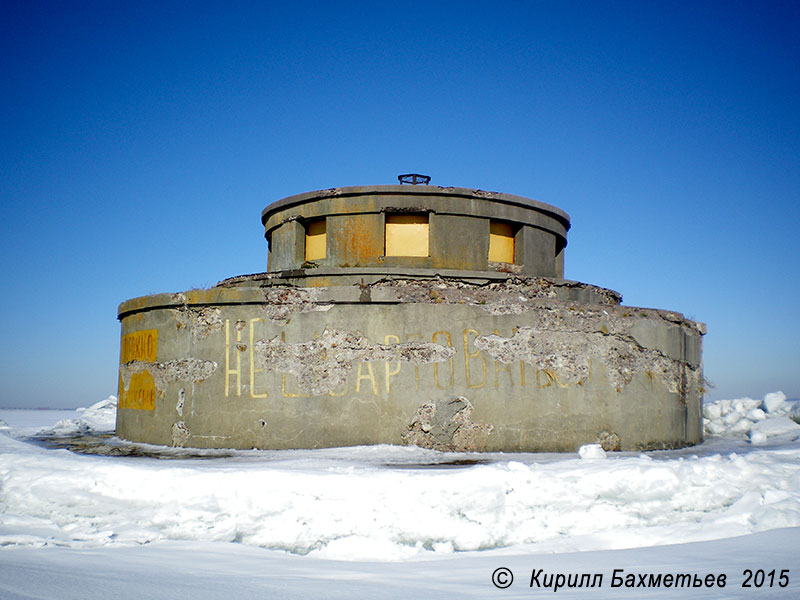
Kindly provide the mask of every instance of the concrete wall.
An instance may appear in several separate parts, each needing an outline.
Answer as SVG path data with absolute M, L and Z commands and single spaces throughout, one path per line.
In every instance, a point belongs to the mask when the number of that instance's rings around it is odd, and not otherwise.
M 379 213 L 337 215 L 327 217 L 328 255 L 327 259 L 319 262 L 323 264 L 336 264 L 343 267 L 375 265 L 379 264 L 378 259 L 384 252 L 384 222 L 383 215 Z
M 556 237 L 550 232 L 527 225 L 523 225 L 518 231 L 515 240 L 516 262 L 523 265 L 523 272 L 535 270 L 539 276 L 548 277 L 556 277 L 560 267 L 556 260 Z M 563 267 L 560 275 L 563 277 Z
M 359 287 L 301 288 L 240 286 L 134 299 L 120 306 L 123 345 L 117 435 L 140 442 L 201 447 L 294 448 L 386 443 L 419 445 L 443 450 L 568 451 L 597 440 L 629 450 L 683 446 L 701 441 L 702 370 L 700 361 L 703 327 L 675 313 L 618 306 L 610 296 L 595 304 L 558 300 L 551 281 L 502 282 L 472 287 L 457 281 L 381 281 Z
M 443 268 L 473 270 L 486 270 L 488 262 L 489 236 L 489 220 L 457 215 L 433 214 L 430 218 L 430 267 L 435 268 Z
M 292 268 L 303 263 L 304 259 L 305 237 L 305 229 L 301 223 L 296 220 L 290 220 L 282 224 L 274 230 L 269 244 L 268 265 L 269 270 L 278 271 Z

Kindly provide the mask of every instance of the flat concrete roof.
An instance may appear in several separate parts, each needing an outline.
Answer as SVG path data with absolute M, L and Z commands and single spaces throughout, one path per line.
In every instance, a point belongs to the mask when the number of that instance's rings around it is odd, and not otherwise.
M 480 199 L 507 204 L 512 204 L 550 214 L 554 217 L 564 222 L 569 230 L 570 218 L 566 212 L 554 206 L 539 201 L 524 197 L 505 193 L 458 187 L 445 187 L 430 185 L 373 185 L 371 186 L 352 186 L 326 189 L 302 193 L 281 199 L 267 206 L 262 212 L 262 223 L 265 223 L 271 214 L 290 207 L 329 198 L 355 196 L 388 195 L 459 197 L 470 199 Z

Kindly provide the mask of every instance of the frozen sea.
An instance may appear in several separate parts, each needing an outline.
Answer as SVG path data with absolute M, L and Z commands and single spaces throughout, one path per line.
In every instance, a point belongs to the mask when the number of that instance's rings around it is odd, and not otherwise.
M 800 429 L 797 405 L 778 392 L 759 399 L 726 400 L 705 405 L 706 442 L 680 451 L 606 453 L 590 445 L 573 454 L 448 454 L 416 448 L 385 446 L 296 451 L 197 451 L 132 444 L 112 436 L 116 400 L 112 397 L 80 411 L 0 410 L 0 599 L 175 598 L 431 598 L 482 597 L 527 598 L 549 594 L 573 598 L 795 598 L 800 597 Z

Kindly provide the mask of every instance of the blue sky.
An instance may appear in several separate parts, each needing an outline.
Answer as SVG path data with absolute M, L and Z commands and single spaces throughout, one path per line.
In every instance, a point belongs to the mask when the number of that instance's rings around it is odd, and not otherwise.
M 705 343 L 706 375 L 715 386 L 708 398 L 755 396 L 779 389 L 800 398 L 800 254 L 796 233 L 800 227 L 800 5 L 796 2 L 473 2 L 364 3 L 164 2 L 9 3 L 0 24 L 0 105 L 3 293 L 0 297 L 5 333 L 0 352 L 0 406 L 86 406 L 116 391 L 119 333 L 116 305 L 133 296 L 211 286 L 224 277 L 265 270 L 267 253 L 259 213 L 267 204 L 288 195 L 332 186 L 394 183 L 399 172 L 431 174 L 433 184 L 481 188 L 532 197 L 567 210 L 573 221 L 566 253 L 566 277 L 620 290 L 626 304 L 677 310 L 709 325 Z

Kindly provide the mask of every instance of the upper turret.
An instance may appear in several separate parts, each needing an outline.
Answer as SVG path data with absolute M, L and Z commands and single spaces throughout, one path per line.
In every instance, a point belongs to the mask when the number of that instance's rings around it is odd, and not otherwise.
M 318 267 L 348 270 L 352 267 L 380 267 L 393 271 L 426 269 L 476 271 L 504 271 L 536 276 L 564 278 L 564 253 L 570 221 L 565 212 L 551 205 L 515 195 L 462 188 L 430 186 L 383 185 L 335 188 L 294 195 L 275 202 L 264 209 L 262 218 L 269 247 L 268 270 L 272 272 Z

